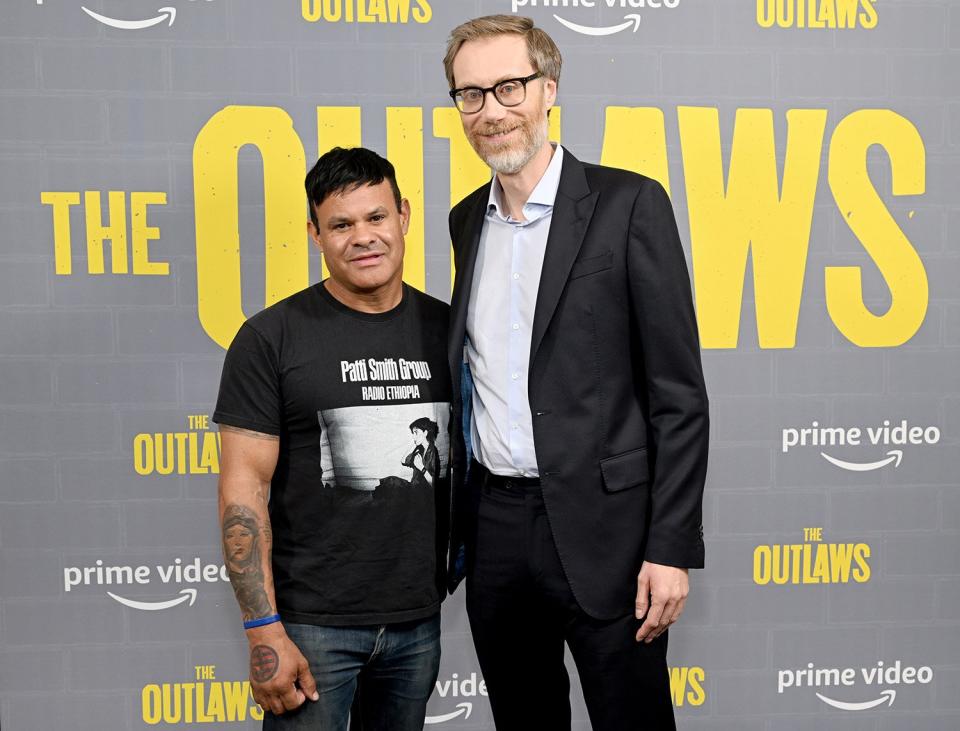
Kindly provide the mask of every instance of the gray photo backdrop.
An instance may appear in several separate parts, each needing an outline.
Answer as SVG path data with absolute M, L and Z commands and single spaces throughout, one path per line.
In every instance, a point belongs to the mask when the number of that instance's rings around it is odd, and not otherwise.
M 675 703 L 681 728 L 739 731 L 819 729 L 945 731 L 960 728 L 960 294 L 960 2 L 951 0 L 747 0 L 285 0 L 41 0 L 7 0 L 0 7 L 0 723 L 5 731 L 166 727 L 255 728 L 257 712 L 246 688 L 246 648 L 234 599 L 222 572 L 216 514 L 217 440 L 210 421 L 225 344 L 245 315 L 321 277 L 320 259 L 307 245 L 301 176 L 323 148 L 361 142 L 394 158 L 416 213 L 408 253 L 410 281 L 447 300 L 451 284 L 446 212 L 485 175 L 456 132 L 440 61 L 448 30 L 469 17 L 496 12 L 529 14 L 555 37 L 565 56 L 554 134 L 580 159 L 632 167 L 668 183 L 696 289 L 714 429 L 704 520 L 708 568 L 693 573 L 689 605 L 669 644 Z M 427 721 L 442 729 L 493 729 L 459 591 L 444 604 L 443 663 Z M 590 728 L 575 680 L 574 726 Z

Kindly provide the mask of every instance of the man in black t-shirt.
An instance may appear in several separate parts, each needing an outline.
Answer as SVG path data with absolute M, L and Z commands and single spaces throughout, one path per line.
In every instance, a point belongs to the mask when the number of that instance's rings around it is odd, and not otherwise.
M 222 465 L 219 488 L 224 556 L 250 643 L 250 679 L 255 699 L 266 711 L 264 729 L 345 729 L 358 680 L 362 683 L 360 708 L 364 729 L 399 731 L 421 728 L 439 664 L 439 605 L 443 595 L 449 488 L 450 379 L 446 363 L 447 305 L 402 283 L 402 263 L 411 208 L 398 190 L 393 165 L 368 149 L 336 149 L 322 156 L 305 180 L 310 208 L 309 234 L 322 252 L 331 277 L 260 312 L 241 326 L 226 356 L 214 419 L 222 432 Z

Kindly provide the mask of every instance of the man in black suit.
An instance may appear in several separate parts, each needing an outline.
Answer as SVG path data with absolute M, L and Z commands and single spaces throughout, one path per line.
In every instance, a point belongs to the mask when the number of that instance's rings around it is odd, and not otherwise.
M 450 368 L 454 381 L 453 460 L 456 497 L 450 588 L 466 572 L 468 616 L 498 729 L 570 729 L 569 680 L 564 667 L 564 640 L 576 663 L 594 729 L 674 729 L 666 656 L 667 628 L 680 617 L 688 591 L 687 569 L 703 566 L 701 507 L 707 460 L 708 413 L 689 278 L 670 203 L 660 184 L 639 174 L 582 163 L 547 139 L 548 113 L 556 98 L 561 59 L 553 40 L 525 17 L 493 16 L 471 20 L 452 31 L 444 61 L 447 78 L 468 139 L 495 173 L 494 179 L 459 203 L 449 216 L 457 270 L 451 308 Z

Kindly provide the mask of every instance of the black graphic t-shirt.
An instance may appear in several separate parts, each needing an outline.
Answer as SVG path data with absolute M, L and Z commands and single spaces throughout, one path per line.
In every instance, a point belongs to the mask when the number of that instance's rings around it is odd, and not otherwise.
M 438 611 L 442 591 L 449 494 L 448 433 L 451 394 L 446 358 L 448 305 L 405 285 L 401 303 L 390 312 L 371 314 L 354 311 L 332 297 L 321 282 L 254 315 L 242 326 L 226 354 L 214 422 L 280 436 L 280 450 L 268 504 L 273 534 L 272 564 L 278 612 L 287 621 L 333 625 L 383 624 L 425 618 Z

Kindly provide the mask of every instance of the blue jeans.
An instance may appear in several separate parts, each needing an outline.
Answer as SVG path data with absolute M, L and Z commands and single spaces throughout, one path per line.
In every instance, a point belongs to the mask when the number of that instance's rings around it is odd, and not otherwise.
M 346 731 L 350 712 L 359 679 L 361 686 L 360 703 L 363 731 L 422 731 L 427 703 L 437 679 L 440 655 L 440 613 L 428 619 L 388 625 L 337 627 L 284 623 L 287 633 L 309 662 L 320 697 L 316 703 L 307 699 L 300 708 L 278 716 L 266 711 L 263 724 L 264 731 Z

